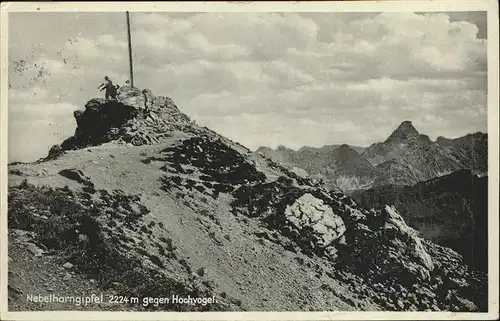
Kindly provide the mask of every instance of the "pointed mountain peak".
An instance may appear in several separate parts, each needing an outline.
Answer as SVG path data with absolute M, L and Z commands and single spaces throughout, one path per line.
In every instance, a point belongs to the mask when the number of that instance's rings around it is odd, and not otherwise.
M 418 137 L 419 133 L 415 128 L 412 123 L 411 121 L 403 121 L 394 132 L 390 135 L 389 140 L 397 139 L 402 140 L 410 139 L 413 138 Z

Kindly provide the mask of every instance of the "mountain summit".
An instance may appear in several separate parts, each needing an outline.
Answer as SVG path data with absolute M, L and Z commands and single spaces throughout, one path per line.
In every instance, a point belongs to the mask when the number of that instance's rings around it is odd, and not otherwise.
M 150 91 L 123 90 L 117 101 L 90 100 L 83 111 L 74 112 L 77 125 L 75 135 L 52 148 L 47 158 L 28 164 L 10 164 L 9 169 L 9 305 L 15 310 L 36 309 L 23 293 L 74 293 L 84 287 L 90 291 L 146 298 L 170 298 L 176 296 L 199 301 L 190 305 L 168 300 L 159 305 L 125 304 L 118 306 L 121 310 L 220 311 L 322 311 L 355 310 L 444 311 L 487 311 L 487 275 L 469 268 L 455 251 L 427 241 L 407 225 L 394 207 L 385 205 L 369 211 L 341 192 L 332 191 L 206 128 L 198 126 L 179 110 L 170 98 L 153 96 Z M 346 158 L 370 164 L 345 145 L 335 160 L 342 164 L 350 163 Z M 117 305 L 103 305 L 91 308 L 104 310 L 115 309 Z M 76 308 L 70 304 L 49 308 L 64 310 Z
M 418 137 L 420 133 L 416 130 L 411 121 L 403 121 L 393 132 L 386 141 L 394 141 L 396 140 L 401 141 L 414 139 Z
M 120 92 L 116 101 L 97 98 L 88 101 L 84 111 L 78 110 L 73 113 L 77 124 L 75 135 L 67 139 L 60 145 L 53 146 L 49 152 L 49 158 L 65 150 L 79 149 L 88 146 L 93 146 L 112 141 L 120 143 L 127 143 L 137 146 L 157 143 L 175 130 L 190 132 L 196 128 L 188 116 L 181 112 L 169 97 L 155 96 L 148 90 L 141 91 L 136 88 L 125 86 L 120 88 Z
M 413 125 L 411 121 L 403 121 L 391 134 L 384 142 L 375 143 L 369 146 L 363 153 L 362 156 L 375 166 L 391 160 L 396 159 L 402 155 L 406 154 L 410 149 L 422 147 L 430 145 L 432 143 L 428 136 L 420 134 Z

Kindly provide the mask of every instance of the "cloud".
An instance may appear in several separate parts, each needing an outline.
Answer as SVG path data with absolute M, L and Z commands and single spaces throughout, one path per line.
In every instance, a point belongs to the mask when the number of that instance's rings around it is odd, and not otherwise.
M 486 39 L 487 33 L 487 16 L 485 11 L 477 11 L 475 12 L 447 12 L 446 14 L 450 17 L 450 21 L 465 21 L 474 25 L 478 27 L 478 32 L 477 37 L 481 39 Z
M 332 30 L 326 40 L 317 42 L 314 55 L 320 62 L 315 64 L 311 64 L 311 53 L 298 50 L 287 52 L 293 54 L 292 62 L 302 67 L 314 65 L 325 67 L 324 61 L 345 64 L 354 68 L 349 76 L 359 80 L 383 77 L 401 78 L 416 77 L 434 77 L 439 74 L 454 76 L 472 72 L 475 70 L 486 71 L 486 40 L 476 38 L 478 27 L 465 21 L 451 22 L 446 14 L 435 14 L 419 15 L 411 13 L 384 13 L 360 19 L 341 21 L 330 19 L 330 23 L 326 21 L 321 22 L 321 27 Z
M 180 45 L 173 41 L 170 41 L 166 35 L 163 31 L 157 31 L 149 32 L 145 30 L 141 30 L 134 33 L 134 37 L 135 36 L 132 40 L 134 46 L 138 46 L 141 52 L 147 53 L 146 49 L 147 50 L 155 49 L 156 50 L 161 49 L 164 55 L 169 56 L 173 54 L 178 55 L 187 53 Z
M 101 34 L 97 39 L 97 44 L 104 47 L 115 47 L 124 48 L 128 45 L 125 41 L 117 39 L 113 35 L 109 34 Z
M 33 99 L 42 99 L 46 97 L 47 95 L 47 90 L 44 88 L 36 86 L 31 88 L 27 90 L 24 90 L 12 89 L 8 91 L 8 97 L 10 101 L 14 100 L 15 101 L 25 101 Z
M 289 47 L 303 47 L 315 42 L 317 27 L 313 21 L 293 13 L 280 14 L 276 13 L 231 13 L 205 13 L 190 16 L 186 19 L 171 18 L 167 15 L 151 14 L 140 14 L 134 19 L 138 24 L 139 30 L 133 32 L 138 40 L 132 40 L 152 48 L 160 48 L 168 50 L 169 60 L 175 63 L 184 62 L 209 55 L 218 60 L 226 60 L 237 59 L 251 55 L 255 59 L 270 59 L 279 58 Z
M 164 31 L 166 35 L 181 34 L 188 29 L 192 28 L 192 23 L 189 19 L 176 18 L 174 13 L 170 14 L 146 13 L 135 13 L 131 15 L 131 23 L 133 28 L 137 22 L 139 29 L 144 30 L 151 31 L 160 29 Z
M 336 143 L 364 145 L 383 139 L 404 120 L 412 120 L 417 128 L 433 137 L 440 135 L 454 137 L 474 131 L 486 130 L 487 42 L 485 38 L 486 14 L 473 13 L 240 13 L 131 13 L 135 85 L 152 89 L 154 94 L 171 96 L 182 111 L 193 117 L 198 122 L 253 148 L 262 145 L 299 147 L 303 145 L 319 146 Z M 38 112 L 44 108 L 62 123 L 74 124 L 71 112 L 99 93 L 95 88 L 106 74 L 119 84 L 128 79 L 127 39 L 122 14 L 65 14 L 48 19 L 37 16 L 19 16 L 12 39 L 24 39 L 9 43 L 10 70 L 8 78 L 13 90 L 9 95 L 9 103 L 32 102 L 14 112 L 20 119 L 35 115 L 44 119 Z M 28 66 L 36 62 L 50 72 L 41 83 L 28 80 L 37 75 L 35 68 L 16 73 L 16 62 L 23 58 Z M 16 122 L 16 134 L 28 128 L 28 122 Z M 53 26 L 57 27 L 54 33 L 40 32 Z M 35 25 L 22 23 L 29 18 Z
M 79 55 L 86 56 L 99 56 L 103 53 L 102 52 L 98 47 L 96 43 L 84 38 L 78 38 L 67 42 L 65 48 L 67 51 L 78 53 Z
M 208 39 L 199 33 L 192 33 L 186 37 L 187 42 L 189 45 L 190 49 L 199 50 L 204 54 L 210 56 L 218 55 L 224 59 L 233 59 L 242 56 L 246 56 L 251 52 L 243 46 L 235 44 L 213 44 L 208 41 Z
M 123 60 L 125 57 L 125 53 L 127 49 L 127 44 L 125 41 L 117 39 L 112 34 L 101 34 L 93 41 L 83 37 L 77 37 L 70 39 L 66 42 L 64 54 L 73 57 L 73 59 L 88 59 L 95 60 L 107 57 L 112 60 L 115 61 Z

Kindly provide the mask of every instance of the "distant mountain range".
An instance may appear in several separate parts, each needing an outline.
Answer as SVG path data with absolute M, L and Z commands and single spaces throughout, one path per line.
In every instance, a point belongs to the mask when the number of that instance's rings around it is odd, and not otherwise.
M 297 151 L 280 146 L 275 150 L 265 147 L 260 147 L 257 152 L 266 156 L 279 163 L 292 167 L 296 167 L 305 170 L 308 174 L 313 175 L 318 174 L 324 178 L 330 187 L 336 187 L 342 190 L 346 190 L 357 189 L 371 186 L 379 174 L 372 164 L 361 156 L 358 151 L 363 151 L 362 147 L 355 147 L 344 144 L 342 145 L 330 145 L 319 148 L 305 147 Z
M 403 121 L 399 127 L 395 129 L 385 141 L 375 143 L 366 148 L 346 145 L 331 145 L 318 148 L 304 147 L 297 151 L 283 147 L 279 147 L 275 150 L 265 147 L 258 147 L 257 152 L 266 156 L 277 162 L 293 167 L 304 169 L 309 175 L 319 175 L 323 177 L 328 185 L 348 193 L 355 190 L 387 185 L 408 186 L 437 177 L 449 174 L 460 169 L 468 169 L 479 175 L 487 174 L 487 134 L 478 132 L 454 139 L 440 137 L 434 142 L 426 135 L 420 134 L 410 121 Z

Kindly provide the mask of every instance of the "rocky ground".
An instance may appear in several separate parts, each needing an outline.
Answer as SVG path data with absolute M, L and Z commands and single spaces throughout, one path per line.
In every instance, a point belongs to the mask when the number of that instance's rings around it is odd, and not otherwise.
M 110 304 L 106 302 L 97 304 L 54 303 L 33 302 L 26 298 L 31 295 L 47 295 L 56 294 L 60 296 L 73 296 L 77 295 L 86 296 L 102 294 L 106 297 L 114 292 L 100 290 L 96 280 L 76 272 L 73 266 L 64 261 L 58 253 L 49 250 L 44 246 L 36 241 L 36 237 L 29 232 L 22 230 L 10 229 L 9 234 L 9 257 L 8 261 L 9 269 L 9 282 L 8 286 L 9 294 L 9 309 L 15 311 L 30 311 L 49 310 L 60 311 L 69 310 L 98 311 L 102 310 L 119 311 L 121 307 L 117 304 Z
M 436 243 L 453 249 L 462 255 L 468 264 L 482 271 L 487 271 L 488 265 L 488 177 L 478 177 L 468 170 L 462 170 L 411 186 L 397 186 L 389 185 L 358 191 L 352 195 L 363 206 L 377 208 L 386 204 L 392 204 L 397 207 L 407 223 L 421 232 L 424 237 Z
M 118 101 L 90 100 L 84 111 L 74 113 L 78 127 L 73 137 L 52 148 L 47 158 L 28 164 L 19 163 L 9 165 L 9 308 L 13 310 L 54 309 L 58 307 L 27 303 L 26 293 L 82 293 L 86 291 L 140 298 L 181 296 L 215 298 L 215 303 L 206 305 L 169 303 L 145 308 L 137 304 L 120 304 L 120 310 L 233 311 L 302 311 L 375 310 L 485 311 L 487 307 L 487 276 L 467 267 L 458 253 L 424 240 L 408 226 L 394 208 L 386 206 L 378 210 L 367 210 L 342 193 L 331 191 L 314 181 L 302 177 L 276 163 L 189 120 L 169 98 L 153 96 L 150 92 L 124 88 Z M 92 309 L 113 310 L 117 305 L 94 305 Z M 64 306 L 68 309 L 80 309 L 75 306 Z

